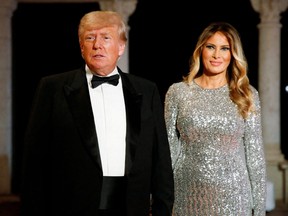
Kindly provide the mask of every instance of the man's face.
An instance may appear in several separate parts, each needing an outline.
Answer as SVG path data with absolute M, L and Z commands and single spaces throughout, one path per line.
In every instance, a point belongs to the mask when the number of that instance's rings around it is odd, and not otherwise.
M 81 52 L 84 59 L 86 63 L 91 70 L 99 75 L 105 76 L 106 75 L 113 71 L 117 64 L 119 57 L 124 53 L 125 47 L 125 43 L 120 40 L 117 27 L 112 25 L 111 27 L 107 27 L 97 28 L 89 30 L 86 30 L 82 36 L 80 43 Z

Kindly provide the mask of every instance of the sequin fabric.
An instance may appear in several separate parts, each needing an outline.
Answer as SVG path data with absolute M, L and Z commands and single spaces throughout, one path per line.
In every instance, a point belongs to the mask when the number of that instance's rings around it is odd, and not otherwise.
M 175 188 L 174 216 L 251 216 L 254 208 L 254 216 L 262 216 L 266 215 L 265 211 L 266 195 L 266 167 L 263 148 L 261 121 L 261 114 L 259 96 L 257 90 L 251 86 L 254 97 L 254 102 L 257 110 L 248 117 L 245 121 L 238 112 L 236 105 L 230 100 L 228 85 L 215 89 L 204 89 L 193 82 L 189 85 L 182 82 L 171 84 L 165 96 L 165 118 L 169 139 L 174 174 Z

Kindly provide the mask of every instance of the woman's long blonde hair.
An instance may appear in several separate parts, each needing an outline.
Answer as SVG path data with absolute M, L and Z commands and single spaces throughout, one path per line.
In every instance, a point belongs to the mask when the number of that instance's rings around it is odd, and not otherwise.
M 249 79 L 247 76 L 248 66 L 246 58 L 242 47 L 242 43 L 238 32 L 231 24 L 224 22 L 215 22 L 206 27 L 202 33 L 199 37 L 194 51 L 192 56 L 190 60 L 190 70 L 187 76 L 183 77 L 185 83 L 191 83 L 193 79 L 202 75 L 203 71 L 203 66 L 201 58 L 203 48 L 207 40 L 218 31 L 225 35 L 229 43 L 231 52 L 231 61 L 227 69 L 227 73 L 226 75 L 228 84 L 230 91 L 230 97 L 233 102 L 238 106 L 239 113 L 245 118 L 248 116 L 249 112 L 253 111 L 253 99 L 252 93 L 250 88 Z

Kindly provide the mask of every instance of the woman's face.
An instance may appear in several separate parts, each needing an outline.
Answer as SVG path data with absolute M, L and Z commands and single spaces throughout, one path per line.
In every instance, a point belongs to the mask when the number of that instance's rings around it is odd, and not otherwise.
M 217 32 L 212 36 L 210 37 L 204 45 L 202 52 L 202 59 L 204 71 L 202 71 L 206 74 L 210 75 L 214 75 L 222 73 L 226 73 L 226 72 L 231 60 L 231 56 L 230 45 L 225 35 L 224 36 L 221 32 Z

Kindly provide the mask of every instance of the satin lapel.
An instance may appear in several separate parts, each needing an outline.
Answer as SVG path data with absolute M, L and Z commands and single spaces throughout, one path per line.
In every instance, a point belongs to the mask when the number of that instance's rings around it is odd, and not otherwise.
M 135 157 L 135 153 L 136 151 L 137 145 L 139 142 L 140 127 L 141 119 L 141 110 L 142 94 L 138 93 L 133 86 L 126 74 L 120 73 L 122 80 L 123 90 L 125 102 L 126 110 L 127 127 L 126 146 L 126 156 L 125 169 L 125 173 L 128 174 L 130 170 Z
M 96 132 L 93 115 L 89 94 L 85 73 L 83 70 L 79 70 L 75 75 L 70 85 L 65 85 L 64 89 L 70 109 L 76 124 L 85 147 L 87 150 L 88 154 L 90 154 L 93 159 L 97 164 L 99 169 L 101 170 L 101 162 Z

